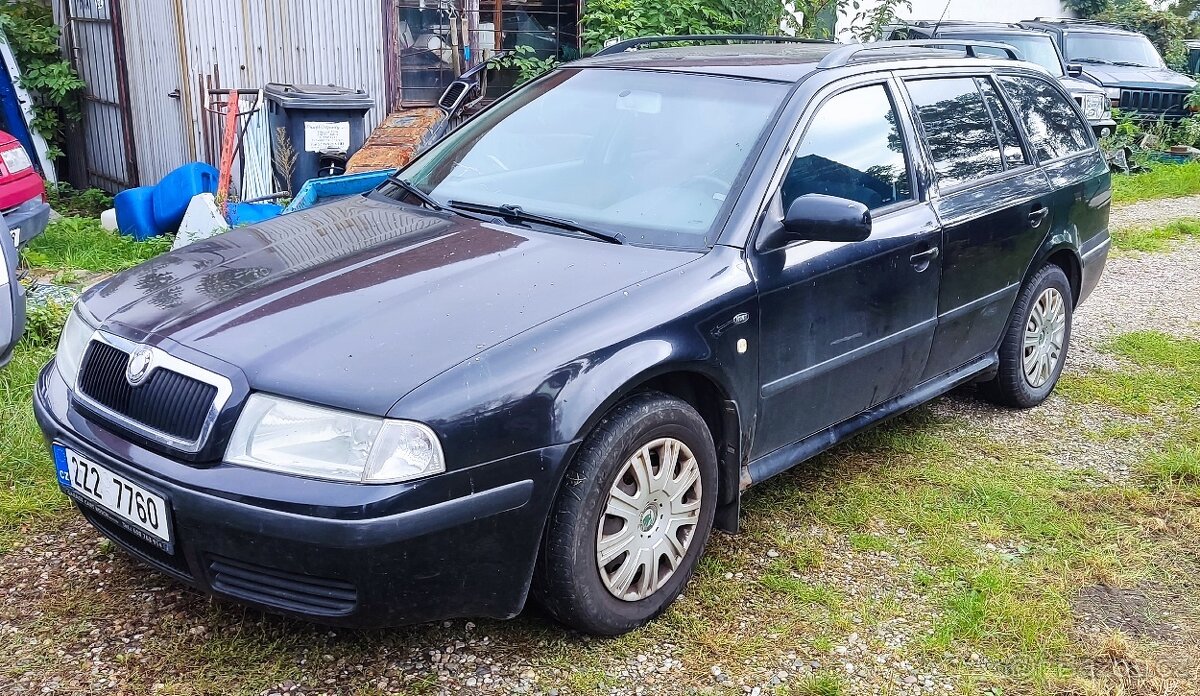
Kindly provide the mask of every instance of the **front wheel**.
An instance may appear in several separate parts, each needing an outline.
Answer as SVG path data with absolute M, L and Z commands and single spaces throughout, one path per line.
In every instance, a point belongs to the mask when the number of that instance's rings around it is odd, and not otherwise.
M 1049 265 L 1037 272 L 1021 291 L 999 350 L 999 365 L 996 377 L 982 386 L 982 392 L 990 400 L 1001 405 L 1017 408 L 1030 408 L 1043 402 L 1054 389 L 1065 363 L 1071 333 L 1073 297 L 1067 277 L 1059 266 Z
M 571 465 L 547 525 L 533 586 L 539 602 L 559 621 L 578 630 L 599 635 L 617 635 L 639 627 L 662 613 L 678 597 L 693 573 L 711 530 L 717 498 L 717 461 L 712 436 L 700 415 L 688 404 L 660 393 L 643 393 L 620 404 L 607 414 L 584 443 Z

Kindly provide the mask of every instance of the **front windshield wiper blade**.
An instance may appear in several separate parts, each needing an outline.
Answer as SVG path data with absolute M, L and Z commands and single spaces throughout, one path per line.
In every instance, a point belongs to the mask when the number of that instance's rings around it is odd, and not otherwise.
M 1140 63 L 1128 61 L 1112 61 L 1112 65 L 1131 67 L 1151 68 L 1152 66 Z
M 446 209 L 443 205 L 429 195 L 411 182 L 401 177 L 396 174 L 388 175 L 387 181 L 399 187 L 409 194 L 421 201 L 427 207 L 436 211 L 442 211 Z
M 626 244 L 626 238 L 619 232 L 611 233 L 582 225 L 572 220 L 526 211 L 518 205 L 505 204 L 501 205 L 492 205 L 465 201 L 451 200 L 447 204 L 453 208 L 482 213 L 492 214 L 506 220 L 537 223 L 583 234 L 612 243 L 619 244 Z
M 1072 58 L 1069 62 L 1089 63 L 1098 64 L 1112 64 L 1112 62 L 1104 59 L 1091 57 L 1085 57 L 1083 58 Z

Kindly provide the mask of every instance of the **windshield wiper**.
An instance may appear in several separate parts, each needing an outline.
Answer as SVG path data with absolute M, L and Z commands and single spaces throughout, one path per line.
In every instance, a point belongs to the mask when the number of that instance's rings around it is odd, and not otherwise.
M 387 181 L 399 187 L 409 194 L 421 201 L 427 207 L 436 211 L 442 211 L 446 208 L 410 181 L 402 178 L 396 174 L 388 175 Z
M 1112 65 L 1131 67 L 1151 68 L 1152 66 L 1140 63 L 1128 61 L 1112 61 Z
M 453 208 L 494 215 L 508 221 L 532 222 L 587 235 L 608 242 L 618 244 L 623 244 L 627 241 L 622 233 L 610 233 L 585 226 L 568 219 L 555 217 L 527 211 L 517 205 L 506 204 L 502 205 L 492 205 L 463 201 L 451 200 L 447 204 Z
M 1091 57 L 1085 57 L 1083 58 L 1072 58 L 1069 62 L 1091 63 L 1096 64 L 1112 64 L 1112 62 L 1104 59 Z

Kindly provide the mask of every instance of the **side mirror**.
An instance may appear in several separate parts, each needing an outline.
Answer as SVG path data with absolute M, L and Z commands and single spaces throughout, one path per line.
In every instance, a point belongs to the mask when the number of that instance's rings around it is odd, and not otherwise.
M 782 243 L 798 240 L 844 242 L 854 242 L 866 240 L 871 235 L 872 225 L 870 212 L 866 206 L 856 201 L 820 194 L 805 194 L 793 201 L 786 212 L 782 225 Z
M 1083 65 L 1076 63 L 1070 63 L 1066 65 L 1066 74 L 1070 77 L 1077 78 L 1083 75 Z

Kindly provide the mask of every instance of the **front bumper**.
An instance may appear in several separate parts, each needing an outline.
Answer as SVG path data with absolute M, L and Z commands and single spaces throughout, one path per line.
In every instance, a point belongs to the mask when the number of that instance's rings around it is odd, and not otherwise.
M 270 611 L 341 626 L 388 626 L 462 617 L 510 618 L 522 611 L 543 526 L 562 465 L 572 446 L 560 445 L 407 484 L 368 486 L 323 482 L 219 464 L 207 468 L 176 462 L 141 448 L 88 421 L 73 409 L 65 384 L 52 363 L 42 372 L 34 396 L 34 411 L 48 443 L 57 443 L 167 497 L 172 511 L 173 545 L 171 553 L 149 544 L 100 511 L 72 496 L 89 522 L 132 555 L 198 589 Z M 387 514 L 364 515 L 387 504 Z
M 14 241 L 18 247 L 22 246 L 32 239 L 43 233 L 48 225 L 51 208 L 49 204 L 37 197 L 3 213 L 3 219 L 9 227 L 14 236 Z

